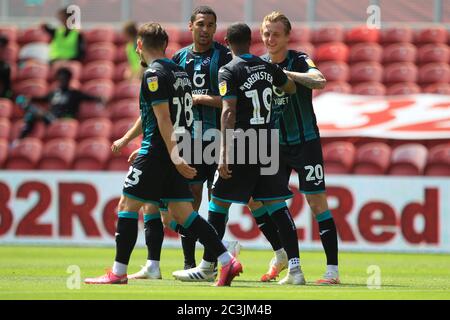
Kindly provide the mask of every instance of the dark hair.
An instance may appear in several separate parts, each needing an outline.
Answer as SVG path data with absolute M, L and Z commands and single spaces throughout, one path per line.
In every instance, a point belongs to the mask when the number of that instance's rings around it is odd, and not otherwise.
M 123 30 L 124 33 L 134 38 L 136 38 L 138 34 L 138 30 L 136 26 L 136 23 L 132 21 L 128 22 L 124 25 Z
M 58 14 L 63 14 L 67 20 L 71 15 L 71 14 L 68 13 L 68 8 L 70 7 L 63 7 L 65 8 L 61 8 L 58 12 Z
M 193 11 L 190 20 L 193 23 L 195 21 L 198 14 L 213 15 L 216 22 L 217 22 L 217 16 L 213 9 L 211 7 L 207 6 L 197 6 Z
M 247 45 L 251 43 L 251 30 L 249 26 L 247 24 L 243 23 L 234 23 L 228 27 L 226 37 L 229 43 L 235 45 Z
M 0 47 L 6 47 L 8 45 L 9 41 L 9 39 L 5 36 L 0 34 Z
M 69 81 L 72 77 L 72 71 L 69 69 L 65 67 L 62 67 L 58 69 L 56 73 L 56 77 L 61 76 L 61 75 L 67 77 Z
M 144 47 L 148 49 L 165 49 L 168 43 L 169 38 L 166 32 L 163 28 L 159 23 L 155 23 L 147 23 L 143 25 L 139 28 L 138 35 L 142 40 Z

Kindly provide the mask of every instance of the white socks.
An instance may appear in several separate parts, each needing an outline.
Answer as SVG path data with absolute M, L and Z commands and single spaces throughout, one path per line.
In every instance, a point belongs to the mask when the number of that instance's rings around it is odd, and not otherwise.
M 282 248 L 276 251 L 275 252 L 276 261 L 279 263 L 280 262 L 281 262 L 286 255 L 286 253 L 284 249 Z
M 147 260 L 145 267 L 148 269 L 152 269 L 159 268 L 160 264 L 160 261 L 152 260 Z
M 214 266 L 215 263 L 213 262 L 208 262 L 202 259 L 199 265 L 200 270 L 201 269 L 208 270 L 213 270 Z
M 228 264 L 233 258 L 233 256 L 229 253 L 231 252 L 226 251 L 218 257 L 218 259 L 219 263 L 223 266 Z
M 338 274 L 338 266 L 336 265 L 327 265 L 327 272 L 330 272 Z
M 120 263 L 115 261 L 113 265 L 112 271 L 115 275 L 120 276 L 125 275 L 127 272 L 127 265 Z
M 289 261 L 289 268 L 288 266 L 289 271 L 300 267 L 300 259 L 298 258 L 291 258 Z

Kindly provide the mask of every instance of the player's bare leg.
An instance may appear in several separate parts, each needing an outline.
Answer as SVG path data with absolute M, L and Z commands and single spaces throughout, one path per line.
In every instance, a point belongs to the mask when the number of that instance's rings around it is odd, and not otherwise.
M 288 256 L 288 275 L 278 283 L 282 285 L 288 284 L 299 285 L 304 285 L 306 282 L 300 264 L 298 240 L 296 226 L 286 205 L 285 201 L 275 200 L 277 201 L 265 201 L 264 204 L 267 208 L 271 217 L 277 226 L 283 246 Z
M 145 240 L 148 252 L 146 264 L 138 272 L 128 276 L 129 279 L 161 279 L 160 263 L 161 251 L 164 235 L 163 225 L 161 219 L 161 215 L 159 209 L 159 207 L 153 204 L 146 204 L 143 206 L 144 218 L 144 222 Z
M 118 208 L 118 215 L 119 217 L 116 232 L 116 255 L 112 270 L 107 272 L 106 274 L 97 278 L 91 278 L 85 279 L 85 284 L 127 284 L 128 280 L 127 273 L 127 269 L 130 257 L 136 243 L 138 230 L 138 213 L 143 203 L 141 202 L 122 195 Z
M 326 192 L 316 194 L 309 194 L 305 195 L 310 208 L 315 218 L 319 225 L 319 231 L 321 240 L 327 259 L 327 268 L 323 278 L 316 281 L 317 284 L 340 284 L 338 268 L 338 247 L 337 232 L 334 220 L 329 209 L 327 199 Z
M 247 205 L 251 212 L 259 228 L 271 245 L 275 255 L 271 260 L 269 264 L 269 270 L 261 277 L 261 281 L 265 282 L 276 279 L 282 271 L 288 267 L 288 259 L 287 254 L 283 247 L 279 236 L 278 229 L 276 225 L 271 218 L 266 208 L 262 202 L 251 199 Z
M 216 286 L 225 286 L 230 285 L 232 280 L 242 272 L 242 267 L 238 260 L 230 254 L 222 243 L 213 227 L 206 221 L 194 210 L 189 202 L 171 202 L 169 205 L 169 213 L 177 223 L 181 225 L 191 234 L 198 238 L 205 247 L 205 251 L 212 252 L 222 266 L 218 282 L 217 281 Z M 195 275 L 191 276 L 194 280 Z

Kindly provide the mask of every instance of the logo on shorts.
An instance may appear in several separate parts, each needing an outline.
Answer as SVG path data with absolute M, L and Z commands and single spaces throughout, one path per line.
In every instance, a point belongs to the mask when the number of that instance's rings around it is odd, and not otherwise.
M 318 186 L 324 181 L 322 180 L 317 181 L 319 182 L 314 183 L 314 185 Z
M 224 81 L 220 83 L 219 86 L 220 95 L 222 96 L 226 96 L 225 95 L 227 92 L 227 85 L 226 81 Z
M 158 90 L 159 86 L 158 81 L 158 77 L 156 76 L 152 77 L 149 77 L 147 80 L 148 87 L 151 92 L 156 92 Z

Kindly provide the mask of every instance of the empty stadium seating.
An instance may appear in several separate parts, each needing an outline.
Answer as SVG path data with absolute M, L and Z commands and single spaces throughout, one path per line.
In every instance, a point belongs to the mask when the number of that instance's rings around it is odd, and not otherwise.
M 436 146 L 429 150 L 426 168 L 425 169 L 425 175 L 430 176 L 450 176 L 450 143 L 445 143 Z
M 389 172 L 390 176 L 391 175 L 416 176 L 421 175 L 425 166 L 427 159 L 427 155 L 428 151 L 424 145 L 412 143 L 399 146 L 392 151 L 392 157 Z
M 31 170 L 35 168 L 37 164 L 41 157 L 42 151 L 42 143 L 39 138 L 26 138 L 20 141 L 14 146 L 12 148 L 8 155 L 6 163 L 6 168 L 10 170 Z
M 62 138 L 54 139 L 46 143 L 44 147 L 42 157 L 39 163 L 38 168 L 41 170 L 71 170 L 71 165 L 75 155 L 76 146 L 76 142 L 72 139 Z
M 109 159 L 111 151 L 110 148 L 110 141 L 105 138 L 94 138 L 90 139 L 86 139 L 77 145 L 75 158 L 73 164 L 73 170 L 86 170 L 90 171 L 97 170 L 103 170 L 106 162 Z
M 380 175 L 385 174 L 389 166 L 391 154 L 391 148 L 387 144 L 379 142 L 375 142 L 362 145 L 361 147 L 357 149 L 355 159 L 354 173 L 364 175 Z
M 325 163 L 325 169 L 326 173 L 333 174 L 347 174 L 351 172 L 353 166 L 355 155 L 355 148 L 352 143 L 343 141 L 333 142 L 328 144 L 323 147 L 323 155 Z

